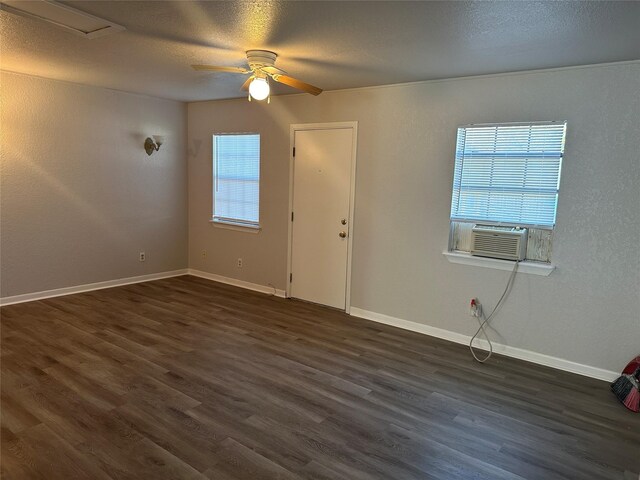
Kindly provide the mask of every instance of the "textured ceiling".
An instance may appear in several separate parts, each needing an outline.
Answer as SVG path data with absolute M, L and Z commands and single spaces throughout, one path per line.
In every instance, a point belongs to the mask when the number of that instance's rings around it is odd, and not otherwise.
M 640 59 L 640 2 L 577 1 L 537 2 L 526 1 L 438 2 L 287 2 L 265 1 L 238 2 L 66 1 L 68 5 L 125 26 L 126 31 L 94 39 L 85 39 L 40 21 L 0 12 L 0 30 L 2 45 L 0 69 L 185 101 L 242 97 L 239 88 L 245 77 L 222 73 L 193 72 L 189 65 L 199 63 L 245 66 L 245 50 L 255 48 L 272 50 L 280 54 L 276 65 L 298 78 L 327 90 L 503 72 Z M 294 93 L 289 87 L 279 86 L 275 93 Z

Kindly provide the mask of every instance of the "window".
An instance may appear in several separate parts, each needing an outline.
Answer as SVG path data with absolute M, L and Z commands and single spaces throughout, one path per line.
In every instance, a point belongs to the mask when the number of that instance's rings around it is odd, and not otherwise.
M 458 128 L 451 213 L 451 220 L 459 222 L 476 222 L 536 227 L 551 229 L 555 226 L 561 166 L 563 156 L 566 122 L 543 122 L 531 124 L 474 125 Z
M 525 260 L 549 264 L 551 260 L 553 229 L 555 225 L 561 167 L 565 140 L 566 122 L 540 122 L 523 124 L 470 125 L 458 129 L 451 210 L 451 222 L 449 251 L 471 252 L 472 230 L 475 223 L 521 227 L 529 227 Z
M 213 136 L 213 221 L 255 228 L 259 227 L 259 189 L 260 167 L 260 135 L 253 133 L 245 134 L 217 134 Z

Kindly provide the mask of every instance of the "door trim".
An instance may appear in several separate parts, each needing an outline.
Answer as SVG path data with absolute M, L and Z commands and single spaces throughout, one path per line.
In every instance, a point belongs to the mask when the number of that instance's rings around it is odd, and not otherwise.
M 289 171 L 289 200 L 288 223 L 288 252 L 287 256 L 286 297 L 290 298 L 291 288 L 291 284 L 289 280 L 292 270 L 292 240 L 293 228 L 291 218 L 291 213 L 293 209 L 294 160 L 293 153 L 293 149 L 295 142 L 295 131 L 338 129 L 351 129 L 353 134 L 352 150 L 351 155 L 351 175 L 350 182 L 348 224 L 349 226 L 349 234 L 347 240 L 347 257 L 345 303 L 345 311 L 348 315 L 350 312 L 352 250 L 353 245 L 355 196 L 358 121 L 350 121 L 348 122 L 314 123 L 306 124 L 290 124 Z

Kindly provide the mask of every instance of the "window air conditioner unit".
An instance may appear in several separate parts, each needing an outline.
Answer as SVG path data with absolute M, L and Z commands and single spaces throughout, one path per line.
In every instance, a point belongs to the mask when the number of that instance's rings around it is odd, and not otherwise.
M 510 227 L 502 227 L 486 225 L 475 225 L 472 230 L 471 247 L 470 255 L 510 260 L 524 260 L 526 255 L 527 237 L 528 231 L 526 228 Z

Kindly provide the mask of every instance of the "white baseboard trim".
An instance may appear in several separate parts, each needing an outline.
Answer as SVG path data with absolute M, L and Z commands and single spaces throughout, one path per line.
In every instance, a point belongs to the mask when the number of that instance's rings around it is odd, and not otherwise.
M 253 283 L 241 280 L 210 273 L 194 269 L 188 269 L 188 274 L 198 277 L 218 282 L 243 288 L 250 290 L 273 295 L 283 298 L 286 298 L 285 291 L 271 286 L 267 286 Z
M 39 300 L 61 296 L 114 287 L 162 279 L 184 275 L 188 274 L 188 268 L 179 270 L 143 275 L 87 284 L 44 291 L 18 295 L 5 297 L 0 298 L 0 306 L 10 305 L 20 303 Z
M 0 306 L 4 306 L 91 291 L 185 275 L 190 275 L 259 292 L 286 298 L 286 294 L 284 290 L 193 269 L 182 269 L 178 270 L 112 280 L 0 298 Z M 519 348 L 501 344 L 493 343 L 493 349 L 495 353 L 570 372 L 606 381 L 613 381 L 618 377 L 619 373 Z M 351 306 L 350 315 L 388 325 L 462 344 L 468 345 L 471 337 L 463 334 L 358 308 Z M 488 348 L 487 342 L 483 340 L 478 340 L 477 345 L 484 349 Z
M 587 365 L 581 364 L 564 359 L 493 342 L 493 352 L 500 354 L 565 371 L 605 381 L 611 382 L 618 378 L 619 373 Z M 351 307 L 350 314 L 357 317 L 400 328 L 461 344 L 468 345 L 471 338 L 470 336 L 447 330 L 442 329 L 427 325 L 357 308 Z M 488 349 L 488 343 L 484 340 L 478 340 L 473 344 L 482 349 Z

